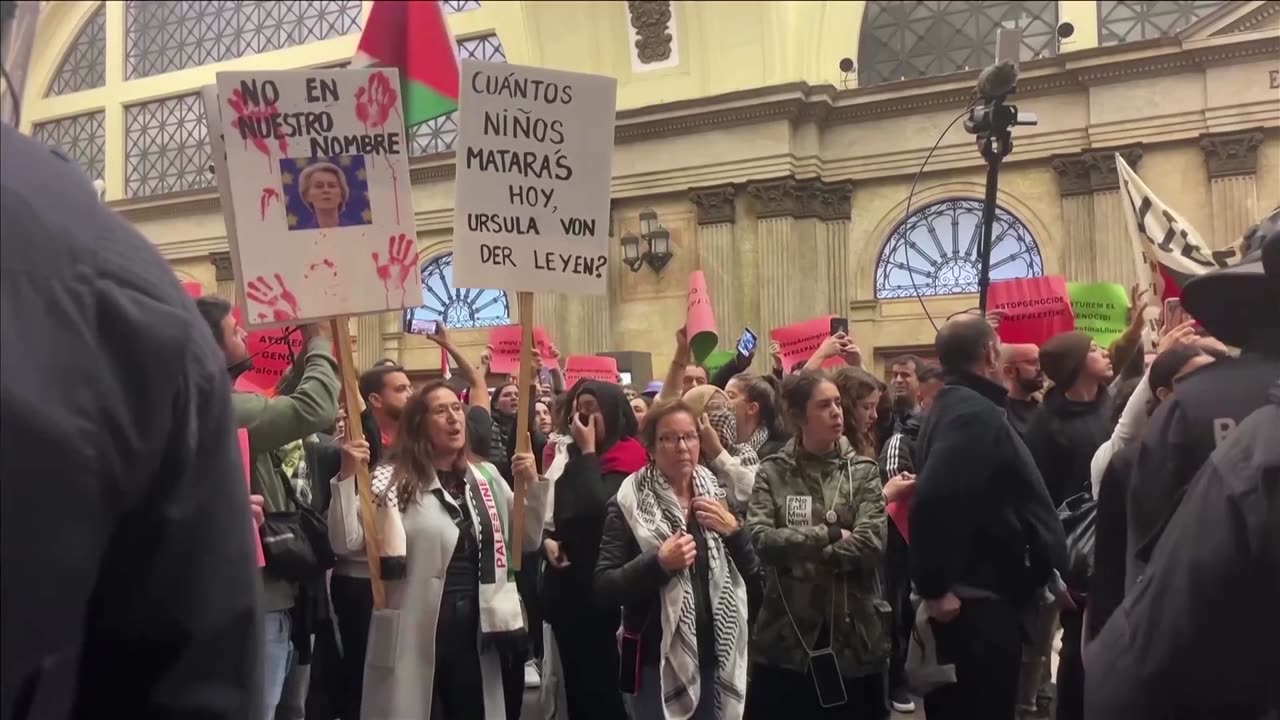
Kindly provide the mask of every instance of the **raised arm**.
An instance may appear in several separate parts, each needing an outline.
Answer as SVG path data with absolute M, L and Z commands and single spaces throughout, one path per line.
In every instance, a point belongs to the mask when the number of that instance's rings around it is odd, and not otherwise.
M 259 395 L 248 393 L 236 393 L 232 399 L 236 425 L 248 429 L 251 450 L 254 454 L 271 451 L 313 433 L 325 431 L 332 426 L 337 414 L 337 398 L 339 387 L 336 362 L 331 354 L 331 339 L 317 326 L 309 326 L 303 370 L 293 394 L 268 399 Z
M 330 480 L 331 500 L 327 516 L 329 540 L 334 549 L 344 548 L 350 555 L 364 550 L 364 535 L 359 513 L 359 501 L 355 478 L 359 465 L 367 466 L 370 458 L 369 444 L 364 438 L 354 441 L 343 440 L 340 445 L 342 458 L 339 474 Z M 373 491 L 375 495 L 385 489 L 388 474 L 382 473 L 374 482 Z
M 663 387 L 655 401 L 662 401 L 678 399 L 682 396 L 684 389 L 684 375 L 687 367 L 691 360 L 691 353 L 687 331 L 683 326 L 675 333 L 676 347 L 675 352 L 664 381 Z

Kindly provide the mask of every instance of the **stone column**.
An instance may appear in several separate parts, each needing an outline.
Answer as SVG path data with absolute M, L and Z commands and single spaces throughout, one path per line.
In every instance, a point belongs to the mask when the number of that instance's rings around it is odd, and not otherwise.
M 819 262 L 824 270 L 826 294 L 824 311 L 843 316 L 848 316 L 850 302 L 855 296 L 851 280 L 848 252 L 850 235 L 852 184 L 846 182 L 823 186 L 818 218 L 822 223 L 818 244 Z
M 735 188 L 731 185 L 713 188 L 692 190 L 689 197 L 695 207 L 697 224 L 696 235 L 700 269 L 704 271 L 721 341 L 721 347 L 728 348 L 741 331 L 742 323 L 736 311 L 737 306 L 738 286 L 735 280 L 738 262 L 734 238 L 735 204 Z
M 561 336 L 562 329 L 559 321 L 560 315 L 563 311 L 562 306 L 563 296 L 559 294 L 543 293 L 536 293 L 534 297 L 534 320 L 535 326 L 543 327 L 547 332 L 554 343 L 559 347 L 566 341 Z M 568 347 L 560 347 L 562 355 Z
M 1127 228 L 1114 157 L 1117 151 L 1135 170 L 1143 155 L 1140 147 L 1118 150 L 1099 150 L 1053 159 L 1051 166 L 1057 175 L 1061 198 L 1064 224 L 1061 242 L 1062 273 L 1068 280 L 1117 282 L 1128 286 L 1136 278 L 1133 244 Z
M 369 315 L 363 315 L 355 318 L 356 332 L 356 349 L 355 360 L 357 374 L 372 367 L 376 362 L 386 356 L 385 346 L 383 340 L 383 316 L 395 313 L 380 313 Z
M 1213 249 L 1222 248 L 1240 239 L 1245 231 L 1257 222 L 1259 214 L 1257 205 L 1256 176 L 1259 148 L 1263 142 L 1263 135 L 1259 130 L 1242 133 L 1201 136 L 1200 147 L 1204 153 L 1211 189 L 1213 223 L 1211 235 L 1203 239 Z
M 757 226 L 758 248 L 758 290 L 760 301 L 760 327 L 756 331 L 766 337 L 770 329 L 788 324 L 791 314 L 789 288 L 795 273 L 795 250 L 792 246 L 792 230 L 797 203 L 796 181 L 792 177 L 749 184 L 746 192 L 752 199 Z
M 612 339 L 610 321 L 610 295 L 600 296 L 580 296 L 576 298 L 580 308 L 581 318 L 577 340 L 578 352 L 589 354 L 612 350 Z
M 1128 211 L 1120 194 L 1115 156 L 1118 152 L 1135 171 L 1142 157 L 1141 148 L 1120 149 L 1086 153 L 1085 158 L 1090 174 L 1090 185 L 1093 192 L 1093 213 L 1094 227 L 1093 240 L 1095 261 L 1093 280 L 1119 283 L 1127 288 L 1136 280 L 1135 251 L 1125 215 Z
M 215 277 L 216 287 L 213 293 L 233 304 L 237 302 L 233 268 L 229 252 L 216 252 L 209 255 L 210 261 L 215 269 Z
M 1069 279 L 1082 279 L 1094 277 L 1093 224 L 1093 200 L 1089 183 L 1088 168 L 1083 155 L 1053 159 L 1051 166 L 1057 176 L 1061 199 L 1063 219 L 1063 233 L 1060 240 L 1061 244 L 1062 274 Z

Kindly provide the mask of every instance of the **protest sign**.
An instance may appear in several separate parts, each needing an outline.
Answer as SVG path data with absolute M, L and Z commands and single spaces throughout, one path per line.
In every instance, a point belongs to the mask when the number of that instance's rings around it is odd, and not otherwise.
M 185 293 L 194 300 L 204 295 L 203 287 L 200 282 L 190 281 L 184 281 L 181 283 Z
M 275 394 L 275 388 L 280 379 L 293 363 L 293 358 L 303 352 L 303 342 L 301 333 L 292 328 L 277 328 L 247 333 L 245 340 L 246 349 L 253 362 L 252 368 L 237 378 L 237 388 L 250 388 L 251 391 L 271 397 Z M 286 333 L 286 329 L 295 331 Z
M 695 362 L 702 363 L 715 348 L 718 342 L 714 313 L 704 274 L 702 270 L 697 270 L 690 273 L 687 297 L 686 321 L 685 328 L 688 336 L 690 348 Z
M 578 381 L 584 379 L 613 383 L 618 382 L 618 368 L 616 359 L 612 357 L 587 355 L 572 355 L 567 358 L 564 373 L 565 386 L 570 388 Z
M 251 460 L 248 430 L 240 427 L 237 431 L 238 444 L 242 461 L 242 465 L 247 489 L 252 495 L 251 480 Z M 265 567 L 265 559 L 262 547 L 260 534 L 251 515 L 250 524 L 254 541 L 257 567 Z
M 770 339 L 779 345 L 784 374 L 794 370 L 796 366 L 807 362 L 830 335 L 832 315 L 824 315 L 812 319 L 775 329 L 770 330 Z M 824 362 L 823 367 L 846 364 L 842 358 L 834 357 Z
M 415 223 L 411 199 L 408 162 L 409 144 L 401 120 L 398 73 L 394 68 L 219 72 L 215 91 L 204 91 L 215 169 L 227 217 L 228 237 L 239 299 L 248 327 L 273 326 L 422 305 Z
M 518 291 L 604 295 L 609 253 L 609 214 L 617 79 L 508 64 L 462 60 L 456 159 L 454 242 L 455 284 L 460 287 L 494 287 Z
M 1003 313 L 997 332 L 1001 340 L 1006 343 L 1026 343 L 1039 345 L 1055 335 L 1074 329 L 1074 319 L 1063 278 L 1059 276 L 1044 276 L 1021 279 L 993 281 L 989 286 L 988 307 L 990 311 L 999 311 Z
M 1067 289 L 1074 317 L 1075 329 L 1088 333 L 1100 347 L 1108 347 L 1124 332 L 1128 325 L 1128 296 L 1124 287 L 1116 283 L 1091 283 L 1067 282 Z
M 490 331 L 489 343 L 492 347 L 490 372 L 502 374 L 514 374 L 519 368 L 521 344 L 521 325 L 505 325 L 493 327 Z M 534 347 L 545 362 L 553 359 L 550 354 L 551 343 L 544 329 L 536 326 L 533 330 Z

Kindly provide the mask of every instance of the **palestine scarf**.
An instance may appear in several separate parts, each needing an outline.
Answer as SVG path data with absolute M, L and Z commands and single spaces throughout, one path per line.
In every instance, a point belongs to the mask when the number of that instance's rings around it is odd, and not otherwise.
M 708 564 L 708 586 L 715 637 L 717 683 L 715 700 L 716 718 L 723 720 L 742 718 L 747 681 L 747 595 L 744 579 L 729 558 L 721 535 L 709 530 L 705 535 L 708 553 L 704 561 Z M 701 687 L 692 567 L 676 573 L 660 590 L 661 645 L 659 649 L 659 675 L 665 715 L 670 720 L 684 720 L 692 716 L 703 693 L 713 690 Z M 617 499 L 641 552 L 656 551 L 665 540 L 677 532 L 686 530 L 686 518 L 667 480 L 652 463 L 625 479 L 618 492 Z M 703 466 L 694 465 L 693 497 L 719 498 L 724 495 L 715 476 Z
M 748 443 L 738 443 L 737 438 L 737 432 L 736 419 L 732 411 L 725 409 L 719 409 L 708 412 L 708 421 L 716 432 L 723 447 L 745 467 L 752 468 L 759 465 L 760 459 L 756 451 L 758 446 L 752 446 L 749 439 Z M 762 427 L 757 429 L 752 438 L 763 433 L 760 445 L 767 439 L 767 431 Z
M 469 465 L 466 477 L 465 500 L 474 520 L 470 524 L 479 546 L 479 595 L 481 640 L 490 641 L 525 633 L 525 625 L 508 552 L 508 522 L 505 484 L 493 466 L 487 463 Z M 407 538 L 393 478 L 394 467 L 383 463 L 373 470 L 372 483 L 382 543 L 381 552 L 382 579 L 387 580 L 403 580 L 407 578 Z M 442 491 L 435 496 L 442 503 L 449 502 L 447 494 Z M 494 496 L 499 487 L 503 495 Z M 465 513 L 468 508 L 458 507 Z

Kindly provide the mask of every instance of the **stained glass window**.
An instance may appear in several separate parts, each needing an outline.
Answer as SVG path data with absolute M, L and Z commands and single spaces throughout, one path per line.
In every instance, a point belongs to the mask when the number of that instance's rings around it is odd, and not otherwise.
M 155 75 L 326 39 L 356 32 L 361 28 L 361 0 L 291 0 L 287 2 L 263 0 L 129 0 L 126 12 L 126 74 L 130 79 Z
M 447 14 L 451 14 L 479 8 L 481 3 L 476 0 L 444 0 L 443 6 Z
M 419 156 L 449 151 L 453 149 L 458 129 L 455 113 L 450 113 L 417 126 L 409 131 L 411 142 L 411 155 Z M 501 42 L 497 35 L 486 35 L 458 41 L 457 47 L 459 58 L 496 62 L 507 62 Z
M 1098 3 L 1100 44 L 1105 45 L 1131 41 L 1144 40 L 1173 35 L 1223 4 L 1222 0 L 1105 0 Z
M 202 100 L 197 93 L 125 107 L 126 195 L 134 197 L 202 188 L 213 184 L 213 177 L 207 170 L 211 162 L 211 153 Z
M 105 138 L 104 123 L 104 113 L 100 111 L 37 124 L 32 127 L 32 137 L 50 146 L 56 147 L 66 155 L 80 164 L 92 180 L 104 179 Z
M 492 289 L 465 289 L 455 287 L 453 283 L 452 254 L 446 253 L 436 257 L 424 264 L 421 270 L 421 279 L 425 302 L 423 306 L 406 311 L 409 319 L 424 320 L 443 320 L 448 328 L 481 328 L 510 324 L 510 314 L 508 298 L 504 291 Z
M 876 0 L 866 3 L 860 38 L 857 69 L 858 85 L 865 86 L 983 67 L 993 63 L 997 29 L 1006 22 L 1023 30 L 1020 60 L 1026 60 L 1055 54 L 1059 4 L 1054 0 L 971 2 L 953 1 L 931 2 L 906 2 L 899 0 Z
M 876 269 L 876 297 L 880 299 L 974 293 L 978 291 L 979 263 L 978 249 L 982 228 L 983 201 L 976 199 L 950 199 L 931 204 L 915 212 L 892 231 L 881 252 Z M 1016 279 L 1043 276 L 1043 265 L 1038 246 L 1029 229 L 1005 209 L 997 207 L 993 226 L 989 273 L 992 280 Z
M 105 85 L 105 12 L 103 7 L 99 7 L 83 26 L 63 57 L 50 85 L 47 96 L 61 95 L 99 87 Z

